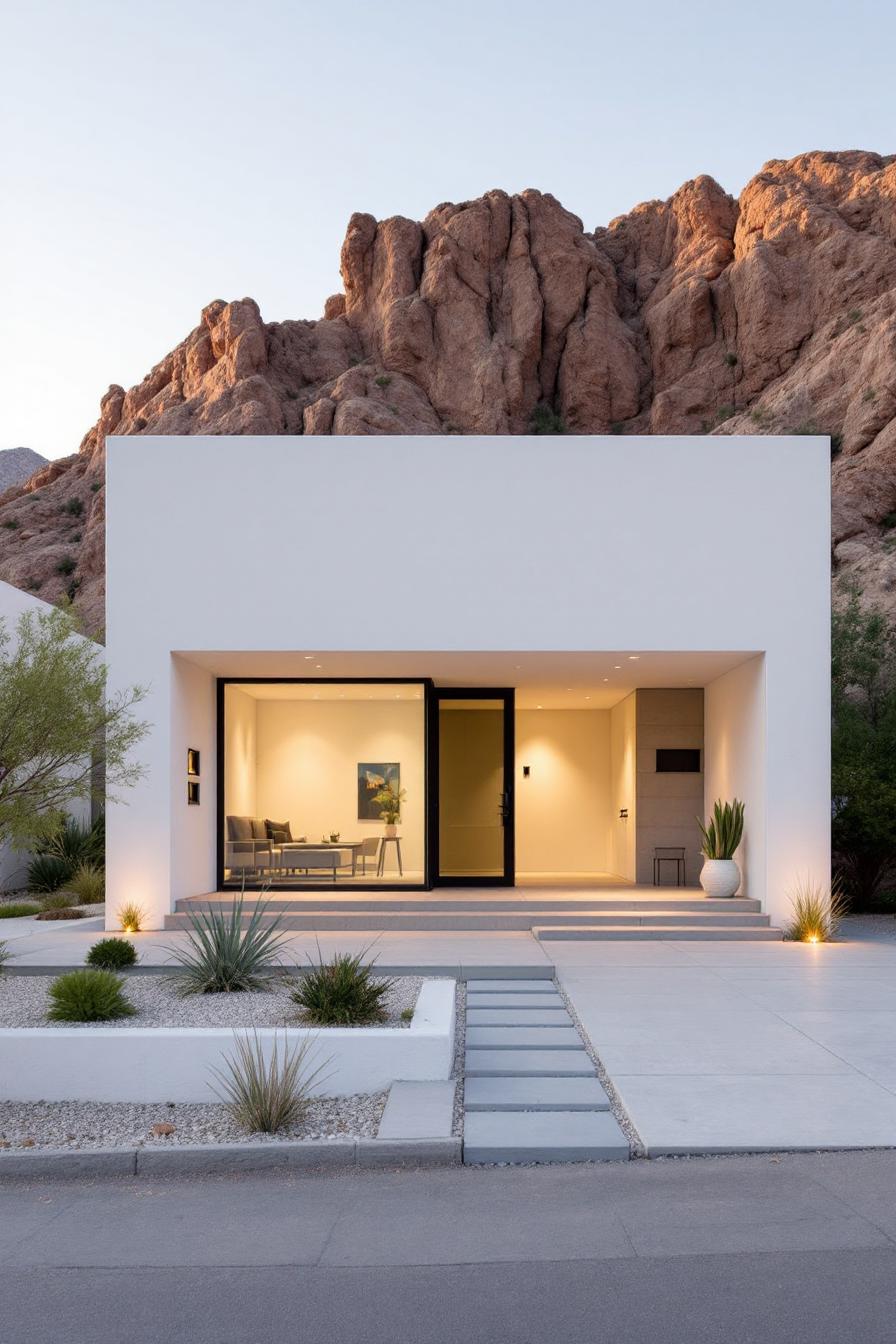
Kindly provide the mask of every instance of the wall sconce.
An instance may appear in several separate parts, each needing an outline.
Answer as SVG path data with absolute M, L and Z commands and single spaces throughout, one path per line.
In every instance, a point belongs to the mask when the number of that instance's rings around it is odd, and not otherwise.
M 200 776 L 200 753 L 199 749 L 188 748 L 187 753 L 187 774 L 193 776 Z
M 199 780 L 200 770 L 200 749 L 188 748 L 187 753 L 187 772 L 188 776 L 187 787 L 187 805 L 198 805 L 200 801 L 200 784 Z
M 619 818 L 623 820 L 628 820 L 628 807 L 620 808 L 619 814 Z
M 524 765 L 522 771 L 524 779 L 530 777 L 530 765 Z

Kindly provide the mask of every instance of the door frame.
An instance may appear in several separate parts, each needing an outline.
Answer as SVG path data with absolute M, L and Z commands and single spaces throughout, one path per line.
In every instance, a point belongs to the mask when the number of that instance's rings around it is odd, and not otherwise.
M 485 886 L 503 887 L 515 885 L 515 689 L 511 687 L 442 687 L 434 685 L 428 689 L 427 706 L 427 788 L 428 886 L 474 887 Z M 506 796 L 504 835 L 504 873 L 500 876 L 485 876 L 441 877 L 440 872 L 440 848 L 439 825 L 440 795 L 439 766 L 440 745 L 439 722 L 439 701 L 446 700 L 494 700 L 503 702 L 504 724 L 504 791 Z

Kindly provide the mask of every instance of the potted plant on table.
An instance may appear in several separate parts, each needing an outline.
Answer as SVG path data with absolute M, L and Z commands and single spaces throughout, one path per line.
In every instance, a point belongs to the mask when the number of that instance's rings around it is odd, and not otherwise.
M 380 808 L 380 817 L 385 823 L 385 836 L 394 837 L 397 833 L 396 826 L 400 819 L 401 804 L 406 798 L 406 789 L 396 789 L 390 784 L 386 784 L 373 798 L 372 802 Z
M 700 876 L 700 883 L 707 896 L 714 898 L 732 898 L 740 887 L 741 873 L 733 857 L 742 840 L 744 821 L 744 803 L 735 798 L 732 803 L 715 802 L 712 816 L 706 825 L 697 818 L 703 839 L 702 848 L 705 860 Z

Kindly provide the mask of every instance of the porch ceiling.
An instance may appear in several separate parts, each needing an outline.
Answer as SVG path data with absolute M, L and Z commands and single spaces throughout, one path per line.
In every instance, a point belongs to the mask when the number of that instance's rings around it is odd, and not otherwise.
M 424 651 L 402 652 L 368 651 L 216 651 L 176 650 L 175 654 L 219 676 L 235 677 L 386 678 L 433 678 L 438 686 L 516 686 L 518 708 L 610 708 L 638 687 L 672 687 L 703 686 L 756 655 L 758 651 L 667 651 L 645 650 L 599 651 Z

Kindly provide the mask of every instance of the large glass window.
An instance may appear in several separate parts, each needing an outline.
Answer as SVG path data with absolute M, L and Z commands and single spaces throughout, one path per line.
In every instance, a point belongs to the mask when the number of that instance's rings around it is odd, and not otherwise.
M 223 845 L 225 886 L 370 885 L 420 885 L 424 880 L 425 804 L 425 726 L 424 689 L 421 683 L 331 683 L 245 682 L 224 685 L 224 788 Z

